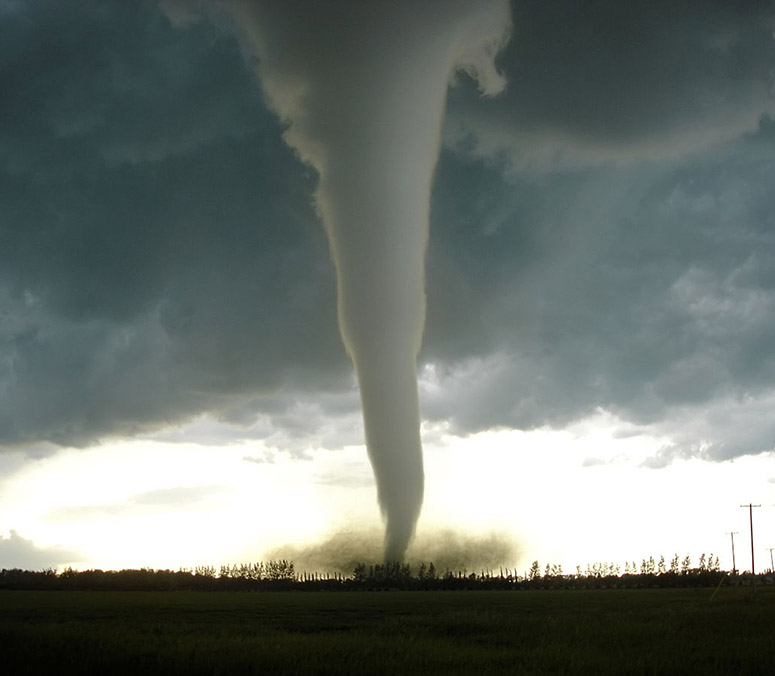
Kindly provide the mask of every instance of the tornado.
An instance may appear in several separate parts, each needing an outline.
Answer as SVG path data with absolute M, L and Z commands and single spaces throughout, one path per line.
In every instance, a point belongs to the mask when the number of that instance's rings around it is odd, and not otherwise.
M 285 125 L 284 139 L 319 176 L 314 201 L 329 240 L 337 280 L 338 320 L 343 342 L 354 366 L 360 391 L 366 444 L 377 487 L 377 498 L 386 527 L 384 556 L 389 562 L 402 560 L 415 531 L 423 500 L 424 480 L 416 365 L 425 321 L 424 264 L 429 232 L 430 194 L 438 156 L 448 85 L 461 70 L 477 81 L 483 95 L 496 94 L 505 84 L 493 60 L 508 38 L 511 22 L 507 0 L 376 0 L 372 1 L 232 0 L 224 4 L 253 62 L 268 102 Z

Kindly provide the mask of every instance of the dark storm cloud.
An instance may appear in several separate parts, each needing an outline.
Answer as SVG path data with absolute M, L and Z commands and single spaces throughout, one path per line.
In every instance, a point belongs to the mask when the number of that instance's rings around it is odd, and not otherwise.
M 101 435 L 130 433 L 187 417 L 196 411 L 229 408 L 232 396 L 276 387 L 296 377 L 337 381 L 345 357 L 336 333 L 333 280 L 324 239 L 311 214 L 310 181 L 281 139 L 276 121 L 264 108 L 257 89 L 234 41 L 205 26 L 177 32 L 153 3 L 32 3 L 6 20 L 1 79 L 2 155 L 0 242 L 0 384 L 4 403 L 0 413 L 0 438 L 10 443 L 49 439 L 62 443 L 84 444 Z
M 479 101 L 464 77 L 450 92 L 444 150 L 435 181 L 427 272 L 428 314 L 421 360 L 423 415 L 465 433 L 501 426 L 562 425 L 604 407 L 639 428 L 673 438 L 653 464 L 687 453 L 719 458 L 770 449 L 775 432 L 770 413 L 775 394 L 775 158 L 773 9 L 771 3 L 519 2 L 513 4 L 515 34 L 500 63 L 510 84 L 499 100 Z M 145 433 L 207 412 L 245 434 L 305 443 L 330 420 L 352 421 L 359 402 L 337 330 L 334 276 L 324 235 L 310 202 L 316 179 L 282 142 L 280 126 L 265 106 L 251 70 L 233 37 L 206 21 L 175 29 L 155 3 L 35 2 L 3 5 L 0 75 L 0 442 L 85 444 L 110 435 Z
M 530 427 L 565 423 L 603 407 L 637 424 L 654 425 L 679 439 L 683 450 L 711 446 L 711 455 L 722 457 L 765 448 L 774 426 L 764 417 L 751 428 L 750 411 L 770 398 L 775 380 L 774 321 L 775 220 L 771 188 L 775 179 L 772 122 L 764 117 L 758 130 L 731 144 L 672 163 L 596 169 L 493 184 L 468 205 L 452 188 L 447 196 L 437 193 L 444 214 L 429 253 L 441 263 L 430 267 L 430 317 L 425 359 L 438 364 L 427 376 L 424 412 L 429 416 L 452 420 L 461 432 L 496 426 Z M 465 349 L 469 354 L 467 367 L 444 368 Z M 461 238 L 468 239 L 467 252 L 459 249 Z M 717 423 L 722 408 L 725 425 Z M 461 165 L 455 172 L 471 171 Z
M 565 0 L 548 3 L 535 0 L 513 2 L 515 33 L 503 57 L 510 84 L 504 98 L 483 109 L 466 87 L 452 93 L 447 136 L 483 153 L 504 152 L 520 167 L 575 166 L 595 158 L 599 160 L 670 156 L 735 136 L 754 125 L 764 111 L 773 111 L 773 85 L 775 57 L 775 15 L 770 0 L 731 1 L 707 0 L 636 2 Z
M 446 137 L 450 148 L 437 176 L 433 238 L 429 251 L 429 318 L 425 344 L 424 414 L 452 422 L 452 430 L 468 432 L 490 427 L 561 425 L 603 408 L 646 430 L 673 438 L 653 463 L 691 453 L 719 459 L 767 449 L 775 429 L 767 415 L 775 380 L 774 321 L 775 220 L 771 188 L 775 177 L 775 41 L 772 3 L 709 3 L 515 2 L 515 34 L 502 60 L 510 84 L 502 99 L 478 105 L 466 86 L 451 91 Z

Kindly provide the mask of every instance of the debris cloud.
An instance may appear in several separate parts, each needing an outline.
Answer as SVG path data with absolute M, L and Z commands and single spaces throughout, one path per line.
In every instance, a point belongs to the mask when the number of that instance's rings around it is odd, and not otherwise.
M 407 551 L 405 558 L 415 572 L 420 565 L 433 563 L 438 573 L 477 572 L 481 570 L 497 570 L 502 567 L 511 569 L 520 564 L 521 555 L 517 543 L 506 534 L 495 531 L 485 534 L 474 534 L 446 528 L 431 532 L 420 532 Z M 298 571 L 351 574 L 356 565 L 363 563 L 371 565 L 381 562 L 382 546 L 380 535 L 376 530 L 343 530 L 334 533 L 325 539 L 305 545 L 284 545 L 264 554 L 267 560 L 291 560 Z

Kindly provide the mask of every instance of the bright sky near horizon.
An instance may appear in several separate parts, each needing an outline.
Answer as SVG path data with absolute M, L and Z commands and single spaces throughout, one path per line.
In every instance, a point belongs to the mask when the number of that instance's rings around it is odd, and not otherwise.
M 303 459 L 253 441 L 219 445 L 162 442 L 146 439 L 103 444 L 86 450 L 71 449 L 33 461 L 17 460 L 19 469 L 0 483 L 0 514 L 18 533 L 2 542 L 3 566 L 118 569 L 136 567 L 173 568 L 213 565 L 285 555 L 287 546 L 314 547 L 342 533 L 352 533 L 368 555 L 378 556 L 372 541 L 380 524 L 372 477 L 364 446 L 310 450 Z M 440 548 L 427 541 L 439 533 L 467 540 L 475 547 L 486 547 L 490 536 L 501 540 L 501 564 L 524 572 L 532 561 L 562 565 L 567 573 L 597 562 L 624 564 L 653 556 L 690 555 L 696 565 L 702 553 L 718 555 L 723 568 L 732 568 L 730 532 L 736 531 L 737 567 L 750 570 L 749 513 L 738 505 L 747 500 L 763 506 L 754 513 L 757 569 L 767 569 L 775 524 L 771 452 L 717 463 L 698 459 L 679 460 L 656 470 L 643 464 L 660 446 L 662 440 L 640 436 L 616 439 L 617 421 L 601 415 L 562 431 L 486 432 L 463 439 L 435 430 L 424 435 L 427 476 L 426 498 L 413 557 L 434 558 Z M 311 557 L 311 566 L 348 559 Z
M 427 486 L 414 555 L 440 555 L 439 538 L 504 559 L 503 565 L 526 569 L 532 560 L 562 564 L 567 573 L 588 563 L 714 552 L 731 568 L 730 531 L 736 531 L 737 568 L 750 568 L 747 503 L 754 502 L 757 570 L 769 567 L 775 529 L 775 14 L 772 3 L 571 1 L 512 1 L 513 36 L 496 64 L 509 84 L 499 96 L 484 99 L 465 74 L 451 85 L 433 191 L 427 265 L 427 319 L 419 366 Z M 370 544 L 381 525 L 363 434 L 357 387 L 337 329 L 335 276 L 323 228 L 313 206 L 316 174 L 294 154 L 258 82 L 247 45 L 218 16 L 194 17 L 187 2 L 0 1 L 0 397 L 0 567 L 173 567 L 252 560 L 324 542 L 345 531 Z

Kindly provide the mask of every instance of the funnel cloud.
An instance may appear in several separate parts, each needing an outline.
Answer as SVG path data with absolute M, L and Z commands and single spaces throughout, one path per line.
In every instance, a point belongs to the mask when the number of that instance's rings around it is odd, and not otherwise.
M 386 523 L 385 559 L 401 560 L 413 535 L 422 504 L 424 484 L 416 364 L 425 322 L 425 253 L 428 239 L 431 186 L 440 148 L 443 116 L 449 79 L 460 69 L 472 76 L 485 94 L 495 94 L 505 85 L 492 60 L 508 36 L 510 17 L 508 2 L 357 2 L 313 3 L 286 0 L 262 2 L 236 1 L 228 5 L 248 47 L 257 59 L 257 71 L 270 105 L 286 126 L 283 138 L 318 175 L 315 203 L 327 234 L 336 270 L 339 330 L 358 377 L 368 453 L 376 478 L 379 505 Z

